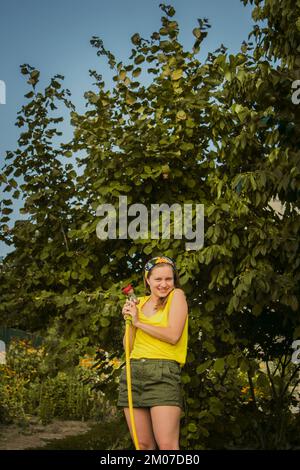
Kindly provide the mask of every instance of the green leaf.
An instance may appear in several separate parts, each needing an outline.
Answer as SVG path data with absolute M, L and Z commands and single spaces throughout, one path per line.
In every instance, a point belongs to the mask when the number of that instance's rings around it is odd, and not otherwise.
M 101 270 L 102 271 L 100 271 L 102 275 L 104 275 L 108 273 L 110 269 L 109 270 L 109 265 L 104 265 Z
M 185 120 L 187 118 L 186 113 L 182 110 L 180 111 L 178 111 L 176 115 L 177 120 Z
M 226 362 L 228 365 L 229 366 L 233 368 L 236 368 L 238 364 L 238 357 L 237 359 L 236 355 L 232 354 L 227 357 Z
M 9 214 L 13 212 L 14 211 L 10 208 L 3 208 L 1 212 L 4 214 L 8 215 Z
M 37 70 L 33 70 L 35 71 L 32 71 L 30 75 L 32 77 L 30 78 L 35 78 L 39 76 L 40 74 L 41 73 Z
M 200 375 L 208 369 L 210 368 L 212 361 L 213 360 L 208 360 L 206 361 L 198 366 L 197 365 L 196 372 L 196 373 Z
M 141 40 L 140 35 L 137 33 L 135 34 L 131 37 L 131 42 L 136 45 L 139 45 Z
M 141 74 L 142 70 L 142 69 L 138 67 L 139 68 L 134 69 L 132 73 L 133 78 L 134 77 L 137 77 Z
M 196 181 L 193 179 L 188 179 L 187 184 L 189 188 L 194 188 L 196 185 Z
M 14 179 L 10 179 L 8 182 L 13 188 L 17 188 L 18 184 L 17 183 Z
M 243 372 L 247 372 L 250 368 L 250 366 L 248 360 L 244 359 L 241 359 L 240 364 L 239 366 L 241 371 Z
M 239 237 L 235 234 L 233 234 L 232 237 L 231 242 L 232 248 L 236 249 L 237 248 L 239 247 L 240 243 Z
M 191 382 L 191 377 L 186 373 L 185 372 L 182 376 L 181 380 L 183 384 L 187 384 Z
M 226 80 L 230 82 L 231 82 L 232 76 L 232 75 L 230 70 L 229 70 L 227 71 L 226 71 L 224 75 Z
M 209 353 L 213 353 L 217 350 L 216 349 L 214 345 L 211 341 L 205 341 L 203 342 L 203 346 Z
M 127 93 L 126 96 L 126 103 L 130 105 L 132 105 L 136 102 L 136 98 L 133 94 Z
M 118 79 L 122 81 L 124 81 L 127 75 L 126 76 L 126 72 L 127 71 L 123 70 L 119 73 Z
M 260 315 L 261 311 L 262 313 L 263 307 L 263 306 L 259 304 L 255 304 L 253 308 L 252 307 L 252 311 L 253 315 L 257 316 Z
M 190 278 L 189 274 L 187 273 L 186 273 L 182 276 L 180 276 L 180 282 L 182 286 L 186 284 Z
M 149 245 L 147 246 L 142 250 L 148 255 L 152 252 L 153 249 L 151 245 Z
M 181 69 L 176 69 L 176 70 L 172 72 L 171 77 L 172 80 L 179 80 L 181 78 L 183 74 L 183 70 Z
M 198 28 L 194 28 L 193 31 L 193 35 L 198 39 L 200 39 L 202 35 L 202 33 L 200 29 Z
M 195 431 L 196 433 L 198 429 L 196 424 L 194 422 L 190 422 L 188 425 L 188 431 L 194 433 Z
M 105 328 L 109 326 L 110 326 L 110 321 L 109 319 L 105 317 L 106 318 L 101 318 L 100 322 L 101 326 Z
M 160 27 L 159 34 L 163 36 L 164 35 L 168 35 L 168 29 L 163 27 L 161 29 Z
M 213 300 L 209 300 L 211 301 L 206 302 L 205 306 L 205 310 L 208 312 L 212 312 L 214 310 L 215 306 L 215 304 Z
M 257 386 L 264 389 L 265 391 L 269 391 L 270 387 L 269 381 L 267 376 L 263 372 L 259 372 L 256 382 Z
M 186 152 L 186 151 L 193 150 L 194 148 L 194 144 L 189 142 L 185 142 L 180 145 L 180 149 Z
M 145 61 L 145 57 L 144 56 L 140 54 L 141 55 L 139 55 L 134 59 L 134 63 L 137 64 L 139 64 Z
M 237 79 L 239 80 L 242 85 L 245 80 L 247 76 L 246 72 L 244 70 L 240 70 L 237 75 Z
M 223 372 L 225 366 L 225 362 L 224 358 L 218 358 L 215 362 L 213 368 L 216 372 L 221 373 Z

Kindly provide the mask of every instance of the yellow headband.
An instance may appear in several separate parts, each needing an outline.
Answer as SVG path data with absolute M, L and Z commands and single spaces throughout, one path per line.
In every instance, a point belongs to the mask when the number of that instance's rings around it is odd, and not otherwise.
M 175 272 L 177 268 L 174 261 L 170 258 L 165 256 L 160 256 L 162 257 L 155 257 L 151 259 L 151 260 L 147 262 L 144 268 L 144 275 L 146 280 L 148 276 L 151 269 L 155 266 L 161 263 L 163 263 L 170 264 Z

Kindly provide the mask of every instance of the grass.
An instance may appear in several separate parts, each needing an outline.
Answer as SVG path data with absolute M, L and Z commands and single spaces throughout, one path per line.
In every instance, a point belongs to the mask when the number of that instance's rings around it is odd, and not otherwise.
M 61 439 L 57 439 L 50 441 L 44 446 L 37 449 L 35 447 L 27 450 L 114 450 L 112 449 L 121 450 L 129 450 L 134 449 L 129 434 L 125 420 L 122 416 L 113 421 L 101 423 L 94 426 L 86 433 L 76 436 L 71 436 Z

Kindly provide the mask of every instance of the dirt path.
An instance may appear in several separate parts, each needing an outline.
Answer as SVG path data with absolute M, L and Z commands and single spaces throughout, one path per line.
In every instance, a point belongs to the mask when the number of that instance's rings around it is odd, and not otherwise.
M 16 425 L 0 425 L 0 450 L 20 450 L 30 448 L 44 447 L 49 441 L 56 439 L 62 439 L 68 436 L 79 435 L 88 432 L 95 423 L 90 421 L 88 422 L 75 421 L 67 420 L 69 421 L 54 420 L 49 424 L 43 425 L 36 420 L 32 419 L 29 425 L 23 429 Z

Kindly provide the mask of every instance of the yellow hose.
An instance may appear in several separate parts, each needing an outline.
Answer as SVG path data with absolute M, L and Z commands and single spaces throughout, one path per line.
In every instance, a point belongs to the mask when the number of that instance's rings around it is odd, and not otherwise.
M 134 417 L 133 408 L 132 395 L 131 378 L 130 355 L 130 336 L 129 332 L 130 332 L 131 319 L 127 317 L 126 321 L 125 334 L 125 344 L 126 366 L 126 370 L 127 388 L 129 408 L 130 418 L 133 437 L 134 444 L 136 450 L 140 450 L 137 436 Z

